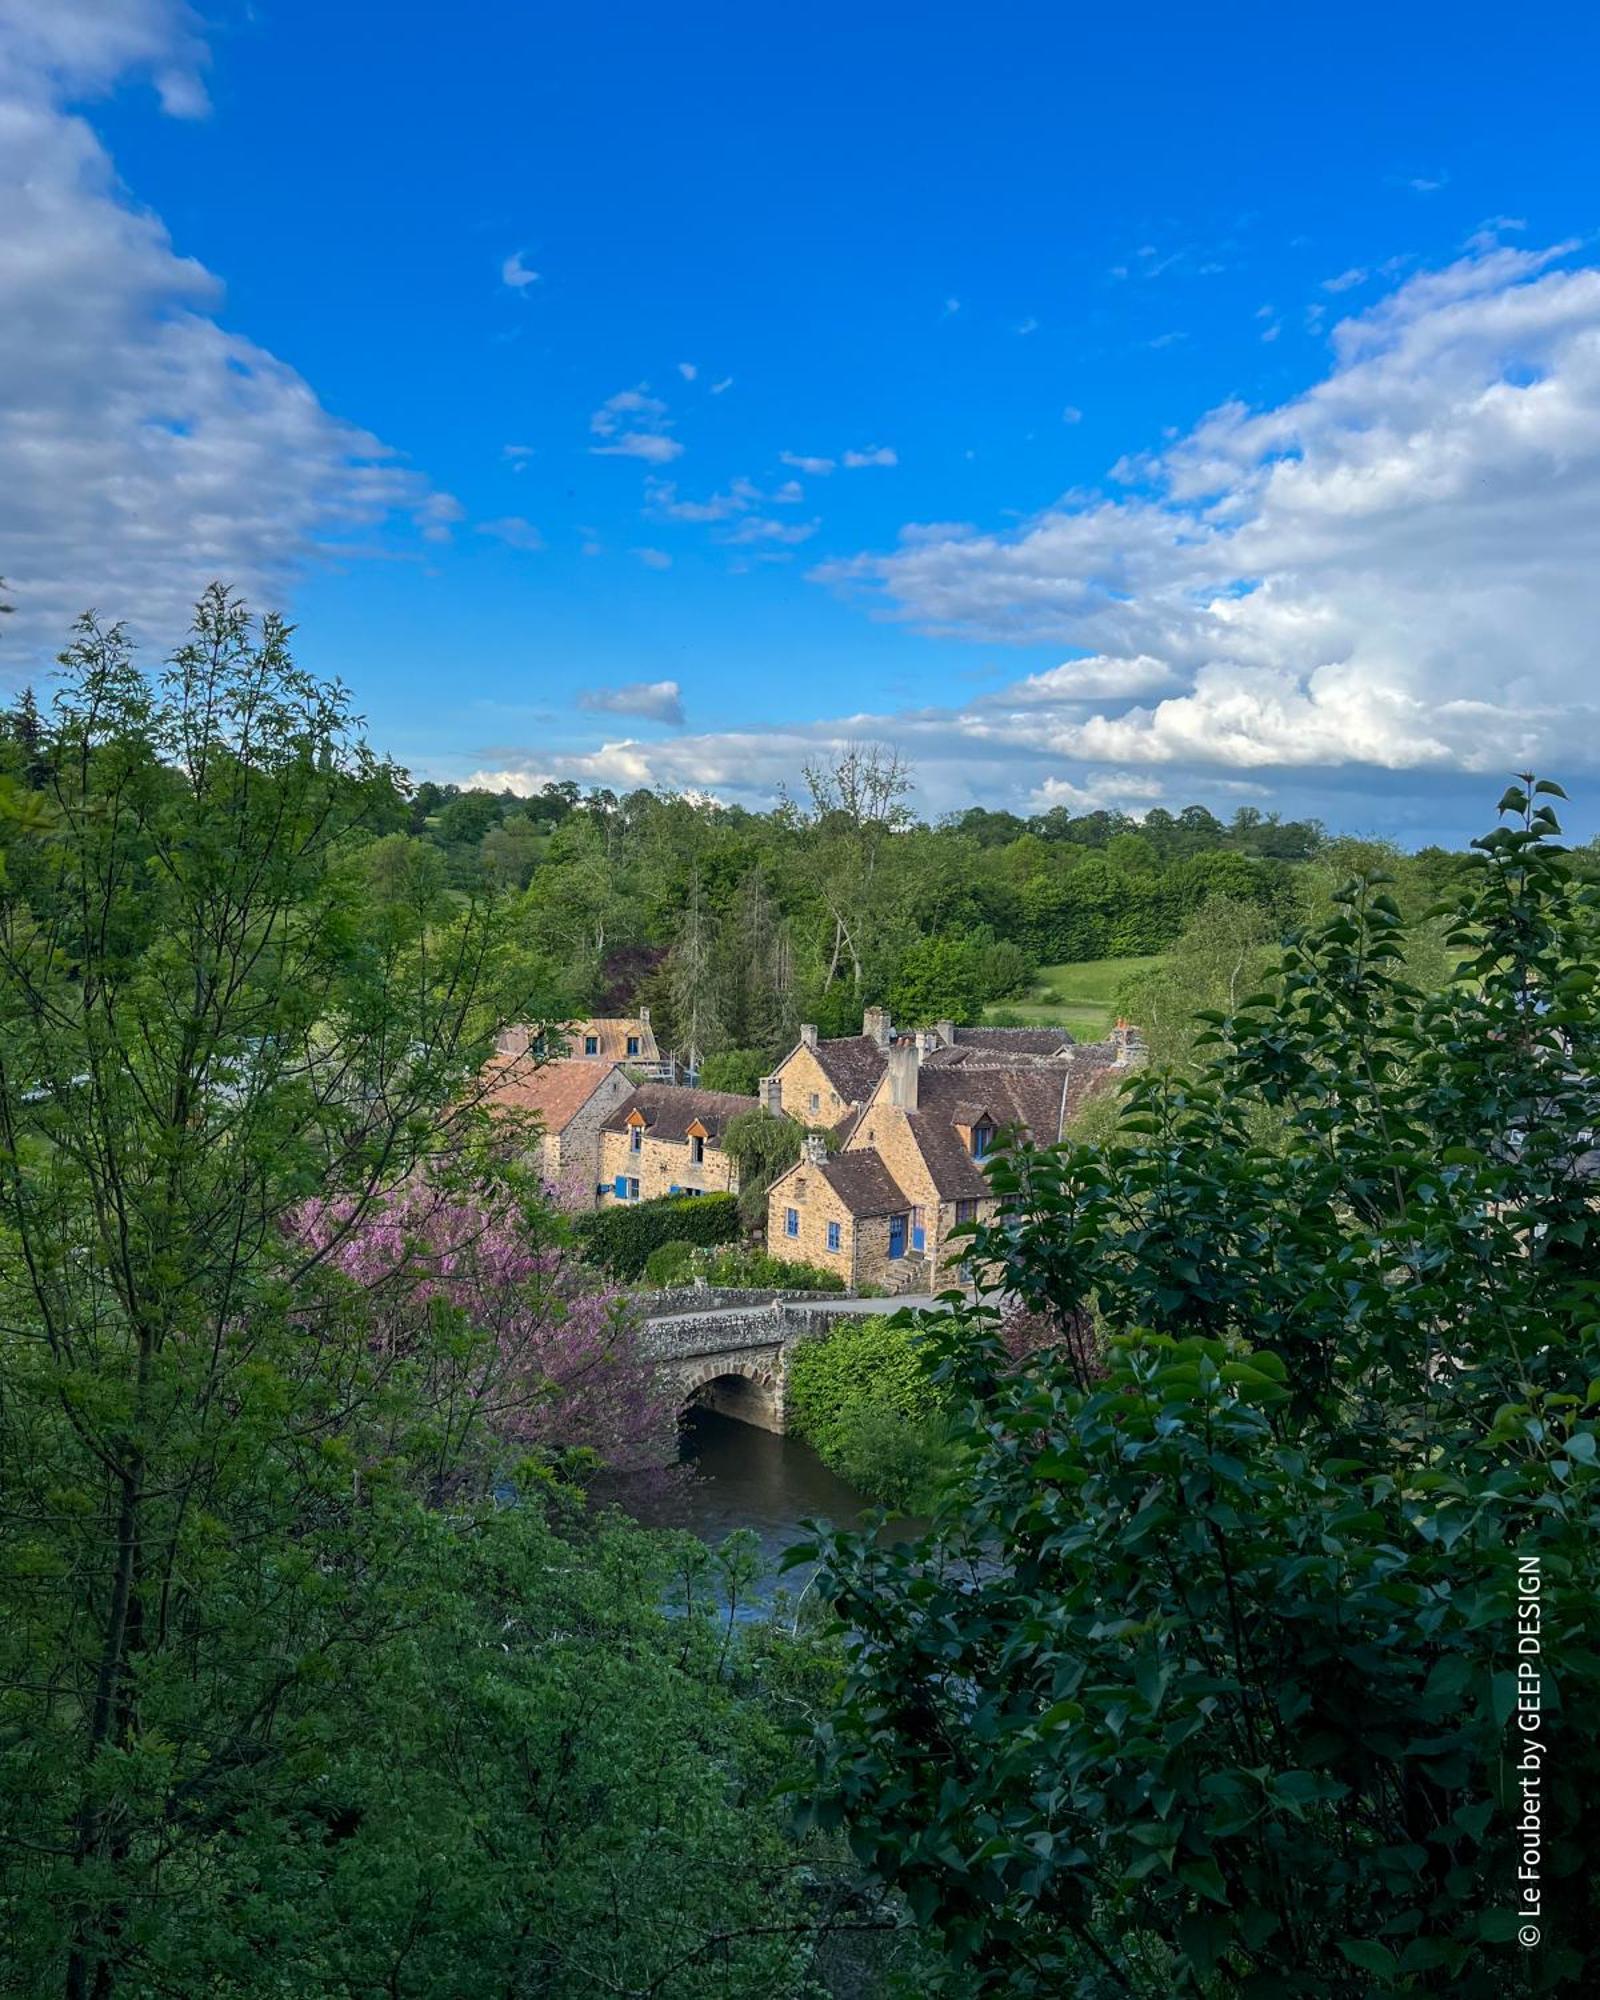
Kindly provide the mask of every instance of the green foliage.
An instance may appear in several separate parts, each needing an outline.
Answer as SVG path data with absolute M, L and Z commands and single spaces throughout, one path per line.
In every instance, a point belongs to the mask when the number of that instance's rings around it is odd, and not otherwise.
M 775 1257 L 762 1250 L 742 1245 L 708 1250 L 687 1241 L 667 1243 L 649 1254 L 643 1275 L 650 1285 L 667 1286 L 686 1284 L 698 1278 L 715 1287 L 839 1292 L 847 1288 L 838 1272 Z
M 692 1196 L 667 1196 L 639 1202 L 620 1203 L 578 1216 L 575 1226 L 585 1257 L 615 1278 L 632 1282 L 644 1276 L 650 1253 L 666 1245 L 685 1243 L 701 1246 L 735 1241 L 740 1229 L 738 1202 L 734 1195 L 719 1192 Z
M 1571 876 L 1544 784 L 1509 791 L 1447 925 L 1461 976 L 1431 995 L 1405 978 L 1406 923 L 1380 874 L 1338 892 L 1329 919 L 1292 939 L 1272 979 L 1211 1021 L 1190 1073 L 1141 1075 L 1107 1144 L 1007 1155 L 992 1171 L 1010 1214 L 975 1246 L 996 1284 L 1057 1325 L 1092 1305 L 1104 1338 L 1097 1366 L 1068 1342 L 1014 1367 L 986 1310 L 928 1322 L 966 1457 L 920 1547 L 838 1535 L 824 1548 L 826 1585 L 853 1639 L 849 1682 L 818 1745 L 813 1808 L 946 1944 L 959 1978 L 984 1995 L 1275 1996 L 1589 1991 L 1600 1978 L 1600 1906 L 1587 1864 L 1600 1830 L 1600 1748 L 1585 1722 L 1600 1696 L 1600 1232 L 1585 1158 L 1600 1120 L 1600 942 L 1594 895 Z M 1510 1956 L 1519 1892 L 1518 1576 L 1535 1562 L 1542 1577 L 1543 1898 L 1539 1949 Z
M 888 994 L 889 1005 L 895 1018 L 923 1025 L 942 1018 L 970 1024 L 979 1018 L 984 1003 L 994 992 L 986 961 L 987 947 L 974 938 L 942 934 L 917 941 L 901 954 Z
M 900 1508 L 924 1507 L 948 1462 L 947 1398 L 930 1377 L 927 1343 L 914 1325 L 903 1319 L 875 1316 L 836 1319 L 826 1336 L 796 1347 L 790 1359 L 786 1404 L 792 1426 L 812 1444 L 826 1463 L 866 1494 Z
M 723 1150 L 738 1168 L 740 1187 L 738 1199 L 740 1215 L 747 1227 L 757 1231 L 764 1226 L 767 1208 L 767 1191 L 774 1180 L 800 1157 L 805 1132 L 795 1120 L 757 1106 L 732 1118 L 723 1136 Z
M 769 1073 L 771 1063 L 766 1052 L 760 1049 L 730 1048 L 708 1056 L 703 1061 L 697 1080 L 701 1088 L 755 1097 L 762 1077 Z

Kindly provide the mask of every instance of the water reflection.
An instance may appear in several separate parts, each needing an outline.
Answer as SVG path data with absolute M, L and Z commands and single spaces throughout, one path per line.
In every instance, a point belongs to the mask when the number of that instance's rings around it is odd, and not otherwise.
M 839 1527 L 856 1526 L 872 1505 L 824 1465 L 813 1449 L 797 1437 L 772 1434 L 714 1411 L 691 1407 L 683 1419 L 680 1453 L 688 1475 L 666 1482 L 610 1481 L 602 1495 L 645 1525 L 688 1530 L 713 1546 L 739 1528 L 756 1534 L 767 1569 L 761 1592 L 768 1597 L 779 1584 L 798 1593 L 810 1574 L 801 1568 L 780 1579 L 774 1574 L 780 1556 L 801 1537 L 800 1523 L 811 1518 Z M 893 1522 L 884 1532 L 898 1539 L 920 1531 L 921 1522 Z

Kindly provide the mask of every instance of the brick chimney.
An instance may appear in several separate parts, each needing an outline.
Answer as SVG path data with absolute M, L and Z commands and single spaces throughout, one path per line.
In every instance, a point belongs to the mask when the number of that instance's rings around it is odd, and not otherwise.
M 518 1057 L 528 1052 L 530 1041 L 530 1030 L 527 1024 L 513 1024 L 502 1027 L 497 1038 L 496 1049 L 501 1056 Z
M 891 1019 L 889 1009 L 882 1007 L 872 1007 L 865 1010 L 862 1031 L 864 1036 L 875 1041 L 880 1048 L 888 1049 L 892 1039 Z
M 768 1075 L 759 1080 L 759 1098 L 764 1109 L 773 1115 L 782 1115 L 782 1087 L 781 1078 L 776 1075 Z
M 638 1013 L 638 1018 L 642 1026 L 649 1028 L 651 1018 L 649 1005 L 639 1006 Z
M 818 1034 L 816 1023 L 801 1023 L 799 1031 L 801 1045 L 814 1051 L 817 1046 Z
M 947 1048 L 955 1047 L 956 1038 L 956 1025 L 953 1020 L 941 1020 L 934 1023 L 933 1032 L 939 1044 Z
M 921 1029 L 916 1032 L 915 1043 L 921 1055 L 929 1055 L 940 1047 L 940 1041 L 935 1029 Z
M 888 1072 L 891 1103 L 897 1108 L 914 1112 L 918 1107 L 918 1082 L 921 1054 L 916 1041 L 907 1039 L 896 1043 L 888 1051 Z
M 805 1134 L 804 1147 L 804 1158 L 808 1164 L 818 1166 L 827 1163 L 828 1151 L 825 1137 L 821 1132 L 810 1131 Z

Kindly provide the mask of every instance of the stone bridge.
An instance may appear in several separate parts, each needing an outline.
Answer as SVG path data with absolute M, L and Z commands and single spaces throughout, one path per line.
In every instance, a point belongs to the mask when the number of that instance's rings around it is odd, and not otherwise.
M 731 1303 L 729 1294 L 720 1294 L 713 1303 L 647 1318 L 643 1331 L 644 1346 L 684 1407 L 694 1403 L 771 1432 L 785 1431 L 785 1390 L 788 1356 L 802 1340 L 824 1336 L 841 1316 L 891 1313 L 905 1307 L 928 1307 L 934 1300 L 925 1296 L 864 1299 L 823 1295 L 800 1299 L 770 1298 L 749 1303 Z

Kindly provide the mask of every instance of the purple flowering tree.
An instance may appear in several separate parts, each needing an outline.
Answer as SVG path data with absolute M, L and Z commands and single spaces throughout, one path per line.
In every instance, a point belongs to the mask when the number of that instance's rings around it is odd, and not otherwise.
M 638 1318 L 626 1296 L 614 1289 L 587 1290 L 548 1210 L 502 1188 L 417 1182 L 363 1213 L 344 1198 L 319 1198 L 303 1204 L 292 1217 L 293 1234 L 327 1266 L 358 1286 L 373 1318 L 375 1344 L 387 1362 L 417 1362 L 435 1373 L 440 1420 L 455 1431 L 481 1421 L 507 1442 L 552 1452 L 587 1447 L 610 1469 L 631 1470 L 663 1464 L 671 1455 L 676 1412 L 641 1348 Z M 452 1324 L 491 1337 L 453 1347 L 434 1337 Z

